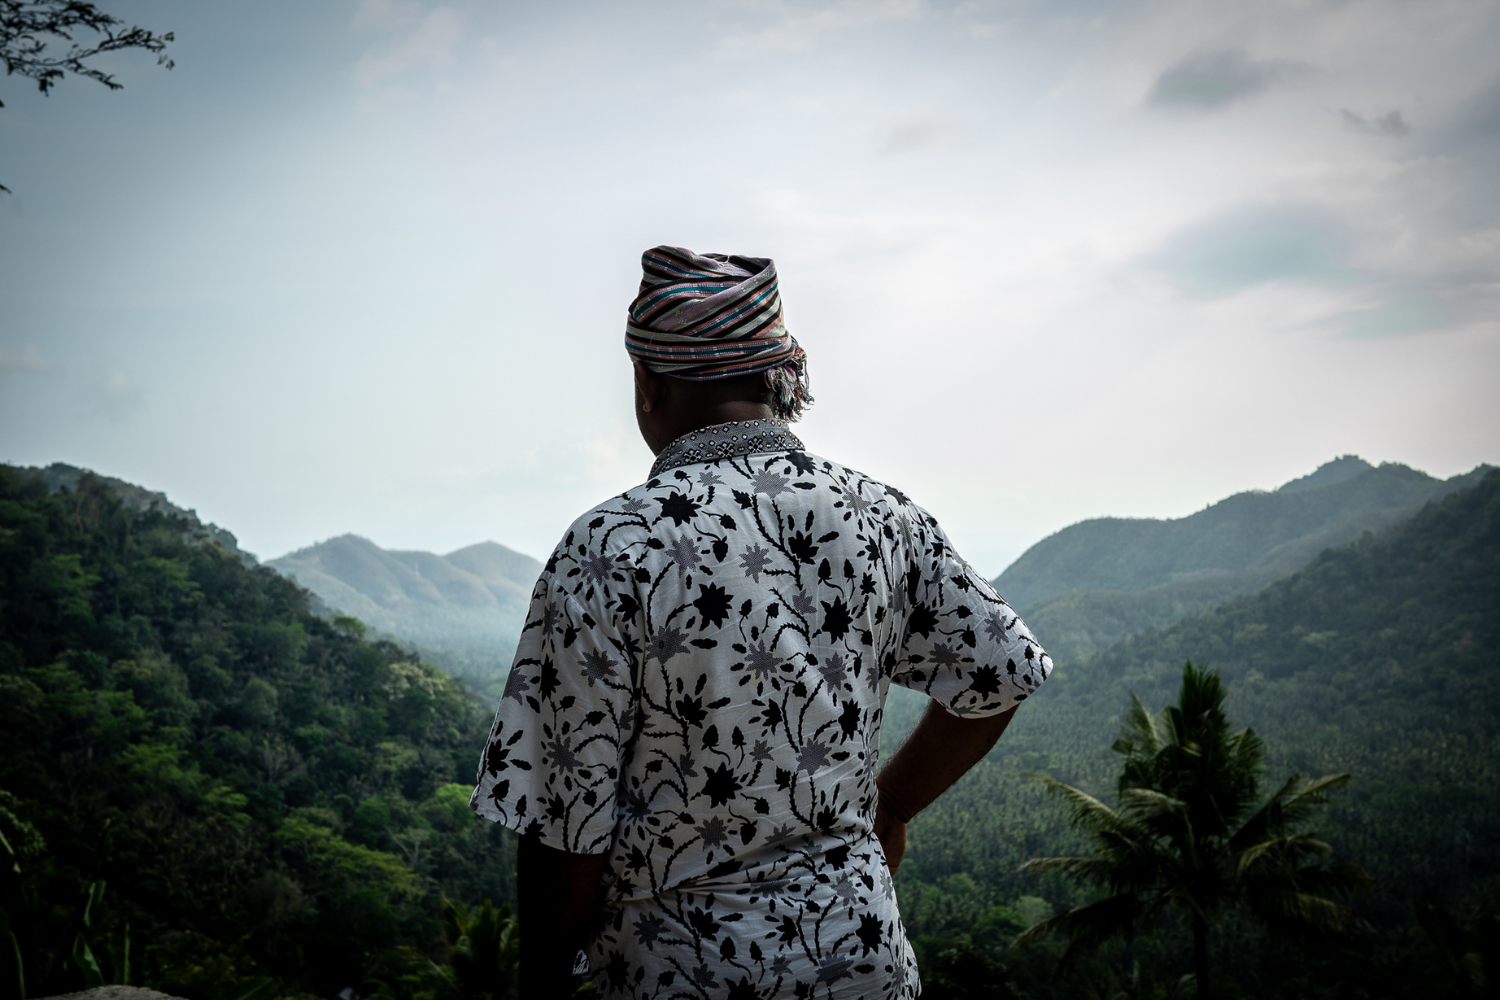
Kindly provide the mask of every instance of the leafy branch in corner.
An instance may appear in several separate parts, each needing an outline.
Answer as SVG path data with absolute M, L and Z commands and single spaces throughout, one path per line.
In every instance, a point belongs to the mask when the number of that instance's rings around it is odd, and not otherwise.
M 171 70 L 175 63 L 165 52 L 167 45 L 175 39 L 172 31 L 160 34 L 135 26 L 123 29 L 124 21 L 100 10 L 95 4 L 77 0 L 0 0 L 0 59 L 4 60 L 7 76 L 18 75 L 35 81 L 44 96 L 69 73 L 97 81 L 114 91 L 123 88 L 112 76 L 87 61 L 108 52 L 138 48 L 157 55 L 157 64 Z M 89 45 L 80 44 L 74 36 L 82 28 L 103 36 Z M 68 44 L 65 51 L 59 51 L 58 41 Z M 3 184 L 0 191 L 10 192 Z

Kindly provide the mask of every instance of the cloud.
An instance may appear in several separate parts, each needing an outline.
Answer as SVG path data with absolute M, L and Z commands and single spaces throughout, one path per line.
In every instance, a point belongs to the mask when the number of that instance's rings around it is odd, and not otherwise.
M 1427 228 L 1399 212 L 1371 211 L 1371 206 L 1348 206 L 1340 213 L 1311 201 L 1238 206 L 1202 219 L 1173 233 L 1144 263 L 1165 276 L 1185 299 L 1223 299 L 1253 289 L 1277 285 L 1316 306 L 1306 320 L 1345 337 L 1360 339 L 1393 337 L 1480 324 L 1493 328 L 1497 302 L 1496 261 L 1500 261 L 1500 230 L 1469 236 Z
M 930 114 L 897 124 L 889 133 L 883 151 L 888 154 L 909 152 L 931 144 L 957 131 L 960 123 L 955 119 L 936 114 Z
M 1383 136 L 1406 136 L 1411 129 L 1399 110 L 1394 109 L 1372 119 L 1368 119 L 1348 109 L 1340 109 L 1339 113 L 1346 126 L 1354 131 Z
M 1315 208 L 1300 206 L 1256 206 L 1236 208 L 1196 223 L 1172 236 L 1149 263 L 1166 272 L 1180 291 L 1191 297 L 1219 297 L 1268 283 L 1343 285 L 1357 279 L 1356 271 L 1347 266 L 1347 239 L 1340 224 Z
M 1277 85 L 1298 82 L 1314 74 L 1315 70 L 1308 65 L 1290 60 L 1254 59 L 1238 47 L 1192 53 L 1158 76 L 1147 101 L 1157 106 L 1203 110 L 1214 110 L 1255 96 Z
M 5 351 L 0 351 L 0 373 L 21 372 L 39 372 L 48 370 L 50 365 L 36 347 L 28 344 L 20 353 L 12 353 Z

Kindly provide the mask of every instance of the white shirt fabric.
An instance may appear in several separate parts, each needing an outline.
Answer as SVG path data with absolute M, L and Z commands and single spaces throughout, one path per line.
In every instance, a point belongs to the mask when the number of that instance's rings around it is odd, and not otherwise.
M 636 998 L 907 998 L 920 989 L 883 853 L 873 832 L 880 723 L 890 683 L 924 692 L 956 716 L 1003 713 L 1033 693 L 1051 671 L 1051 661 L 1007 604 L 957 555 L 933 518 L 897 490 L 808 452 L 780 420 L 715 425 L 680 438 L 662 452 L 647 482 L 596 507 L 574 522 L 541 573 L 471 801 L 475 811 L 563 851 L 606 855 L 602 917 L 585 950 L 600 995 Z

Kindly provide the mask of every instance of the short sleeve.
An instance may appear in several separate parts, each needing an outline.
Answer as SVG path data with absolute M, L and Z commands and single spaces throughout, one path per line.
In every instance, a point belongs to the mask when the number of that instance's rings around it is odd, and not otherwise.
M 630 732 L 633 689 L 629 656 L 612 640 L 611 616 L 588 608 L 558 587 L 551 573 L 544 573 L 535 588 L 514 663 L 481 761 L 470 806 L 480 815 L 526 834 L 536 834 L 548 846 L 573 853 L 594 854 L 608 850 L 616 820 L 615 805 L 621 753 Z
M 1052 671 L 1052 661 L 1011 607 L 958 555 L 931 515 L 912 507 L 913 516 L 910 557 L 903 592 L 898 595 L 896 611 L 905 615 L 903 640 L 892 682 L 929 695 L 953 715 L 981 717 L 1008 711 L 1035 692 Z

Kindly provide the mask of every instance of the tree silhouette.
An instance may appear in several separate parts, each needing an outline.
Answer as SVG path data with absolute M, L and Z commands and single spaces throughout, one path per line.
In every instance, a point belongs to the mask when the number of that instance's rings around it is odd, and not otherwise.
M 1367 928 L 1365 922 L 1341 899 L 1370 888 L 1370 878 L 1355 864 L 1329 865 L 1331 847 L 1300 829 L 1350 776 L 1341 773 L 1306 782 L 1297 773 L 1260 802 L 1264 752 L 1260 739 L 1249 728 L 1234 732 L 1222 705 L 1227 692 L 1216 673 L 1200 670 L 1187 662 L 1177 703 L 1152 716 L 1135 695 L 1113 750 L 1124 757 L 1114 808 L 1074 787 L 1044 776 L 1038 778 L 1071 805 L 1074 824 L 1087 832 L 1093 852 L 1090 856 L 1045 858 L 1029 861 L 1022 870 L 1037 875 L 1054 871 L 1104 893 L 1103 897 L 1035 925 L 1018 939 L 1022 942 L 1057 933 L 1069 939 L 1063 962 L 1112 938 L 1152 930 L 1163 912 L 1173 911 L 1192 927 L 1198 996 L 1210 995 L 1208 935 L 1230 905 L 1241 903 L 1273 933 L 1310 932 L 1317 935 L 1348 936 Z
M 4 61 L 7 74 L 33 79 L 44 96 L 69 73 L 97 81 L 114 91 L 123 88 L 112 75 L 88 64 L 88 60 L 107 52 L 139 48 L 157 55 L 157 63 L 171 70 L 174 63 L 164 50 L 174 39 L 172 31 L 160 35 L 135 26 L 120 31 L 125 22 L 100 10 L 95 4 L 78 0 L 0 0 L 0 58 Z M 91 45 L 79 45 L 73 35 L 82 28 L 103 36 Z M 58 41 L 68 44 L 65 51 L 47 50 Z M 10 188 L 0 185 L 0 191 L 9 192 Z
M 519 924 L 508 905 L 493 906 L 489 900 L 472 912 L 461 904 L 444 898 L 442 926 L 444 938 L 449 948 L 450 979 L 461 1000 L 503 1000 L 511 995 L 520 957 Z

